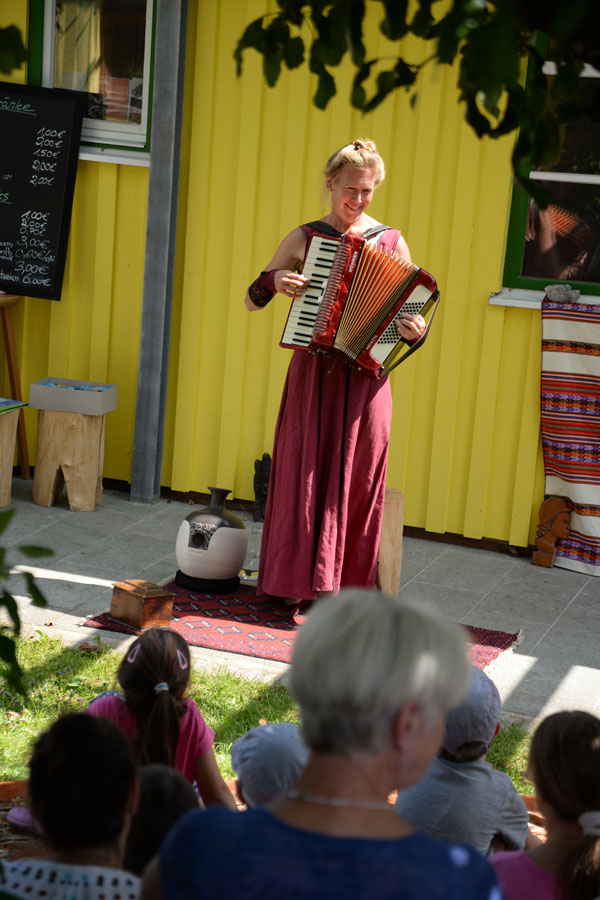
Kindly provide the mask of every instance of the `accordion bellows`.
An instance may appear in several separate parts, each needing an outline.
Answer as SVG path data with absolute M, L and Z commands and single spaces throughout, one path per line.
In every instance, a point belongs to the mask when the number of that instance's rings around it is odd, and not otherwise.
M 397 255 L 359 236 L 345 235 L 340 239 L 316 235 L 311 238 L 302 271 L 310 280 L 306 291 L 293 301 L 280 344 L 281 346 L 338 356 L 364 373 L 381 379 L 387 375 L 405 344 L 397 331 L 397 323 L 404 314 L 426 314 L 439 297 L 435 279 L 427 272 Z

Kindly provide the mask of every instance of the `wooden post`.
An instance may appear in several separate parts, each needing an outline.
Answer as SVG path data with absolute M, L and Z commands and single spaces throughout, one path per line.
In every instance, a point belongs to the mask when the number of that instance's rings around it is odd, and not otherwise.
M 0 292 L 0 314 L 2 321 L 4 340 L 9 378 L 11 389 L 11 399 L 22 401 L 22 394 L 18 361 L 11 309 L 22 297 L 11 294 L 4 294 Z M 23 409 L 20 409 L 18 417 L 18 451 L 22 478 L 30 479 L 30 472 L 24 414 Z
M 12 472 L 15 449 L 15 442 L 20 409 L 14 409 L 0 415 L 0 507 L 8 507 L 11 503 Z
M 104 449 L 105 415 L 95 415 L 40 409 L 38 413 L 38 439 L 33 491 L 33 502 L 42 506 L 51 506 L 62 493 L 62 487 L 66 485 L 70 509 L 76 511 L 91 511 L 102 502 L 102 480 Z
M 402 546 L 404 503 L 404 494 L 399 490 L 386 489 L 385 494 L 377 573 L 377 586 L 383 591 L 395 597 L 399 592 L 402 561 Z

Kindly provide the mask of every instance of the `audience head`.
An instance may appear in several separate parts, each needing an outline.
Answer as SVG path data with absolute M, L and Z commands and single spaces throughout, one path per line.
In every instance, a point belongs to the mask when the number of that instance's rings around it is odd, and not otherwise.
M 267 804 L 286 792 L 294 782 L 305 766 L 308 758 L 308 751 L 302 740 L 297 727 L 290 722 L 283 723 L 271 723 L 256 727 L 240 737 L 232 746 L 231 755 L 232 766 L 237 776 L 238 791 L 246 804 L 250 807 Z
M 501 710 L 501 699 L 496 685 L 483 671 L 472 665 L 468 693 L 462 703 L 448 712 L 442 746 L 445 756 L 457 762 L 470 762 L 485 755 L 498 729 Z
M 158 853 L 162 843 L 168 832 L 187 812 L 199 808 L 200 803 L 191 784 L 183 775 L 171 768 L 158 764 L 151 764 L 140 768 L 138 772 L 139 784 L 139 799 L 136 811 L 132 819 L 127 839 L 123 867 L 134 874 L 141 875 L 149 860 Z
M 557 815 L 564 821 L 578 824 L 582 833 L 582 842 L 569 857 L 562 873 L 568 880 L 572 897 L 596 897 L 600 892 L 600 846 L 598 842 L 600 835 L 600 719 L 584 711 L 564 711 L 549 716 L 542 721 L 534 733 L 531 744 L 528 771 L 535 785 L 537 798 L 543 812 L 544 804 L 549 804 Z
M 334 182 L 344 168 L 348 167 L 363 170 L 372 171 L 375 177 L 374 184 L 378 185 L 384 180 L 385 174 L 384 162 L 377 151 L 375 143 L 367 139 L 357 139 L 339 149 L 331 155 L 326 164 L 325 171 L 325 179 L 328 184 Z
M 65 714 L 36 740 L 29 765 L 29 793 L 32 812 L 41 825 L 48 841 L 53 848 L 68 852 L 96 847 L 116 845 L 121 837 L 132 801 L 132 795 L 136 782 L 136 771 L 128 741 L 120 728 L 106 719 L 82 713 Z
M 190 680 L 190 652 L 186 641 L 177 633 L 167 629 L 153 628 L 144 632 L 129 648 L 118 669 L 117 676 L 124 693 L 125 702 L 136 719 L 138 730 L 138 764 L 155 762 L 173 766 L 179 731 L 179 720 L 186 710 L 181 699 Z
M 418 708 L 425 724 L 432 726 L 440 716 L 462 699 L 467 689 L 469 674 L 464 631 L 432 610 L 377 592 L 357 588 L 343 590 L 339 595 L 317 604 L 298 631 L 292 655 L 290 688 L 300 708 L 304 740 L 312 751 L 352 756 L 378 752 L 388 743 L 397 713 L 409 702 Z

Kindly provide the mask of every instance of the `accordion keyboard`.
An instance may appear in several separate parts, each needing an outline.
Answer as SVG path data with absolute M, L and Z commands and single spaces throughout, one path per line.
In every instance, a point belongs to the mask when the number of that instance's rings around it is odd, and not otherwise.
M 315 322 L 333 263 L 335 254 L 340 245 L 339 240 L 317 236 L 313 236 L 302 270 L 302 274 L 310 278 L 306 291 L 293 301 L 290 310 L 280 345 L 286 347 L 306 348 L 311 342 Z

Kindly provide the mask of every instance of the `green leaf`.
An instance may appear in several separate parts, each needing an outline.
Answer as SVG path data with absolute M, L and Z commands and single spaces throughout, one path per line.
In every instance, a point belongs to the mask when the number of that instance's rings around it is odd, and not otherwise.
M 433 0 L 420 0 L 419 7 L 416 12 L 410 25 L 410 31 L 419 37 L 427 38 L 431 31 L 434 21 L 433 17 L 431 13 L 431 8 Z
M 8 613 L 13 623 L 13 628 L 15 635 L 19 635 L 21 630 L 21 624 L 17 604 L 14 598 L 8 591 L 4 590 L 0 598 L 0 605 L 5 606 Z
M 265 54 L 263 57 L 263 70 L 265 79 L 268 85 L 272 87 L 276 84 L 281 70 L 281 56 L 278 56 L 273 53 Z
M 19 693 L 24 696 L 26 691 L 23 679 L 23 674 L 16 657 L 16 647 L 13 639 L 3 634 L 0 634 L 0 660 L 5 663 L 6 667 L 1 674 L 12 688 Z
M 416 81 L 416 71 L 401 58 L 398 58 L 393 70 L 394 80 L 394 87 L 410 86 Z
M 433 35 L 437 38 L 437 58 L 440 63 L 451 64 L 454 60 L 457 53 L 460 43 L 457 32 L 460 24 L 456 17 L 453 13 L 448 13 L 432 30 Z
M 4 28 L 0 28 L 0 72 L 10 74 L 13 70 L 21 67 L 28 57 L 27 51 L 23 43 L 19 29 L 14 24 Z
M 236 62 L 236 73 L 238 77 L 242 74 L 243 52 L 245 49 L 252 48 L 262 53 L 264 48 L 264 39 L 263 16 L 249 24 L 238 42 L 233 55 Z
M 304 60 L 304 41 L 299 37 L 295 37 L 288 40 L 284 48 L 283 57 L 284 61 L 288 69 L 294 69 L 301 65 Z
M 304 20 L 303 13 L 304 0 L 277 0 L 278 5 L 287 21 L 298 27 L 302 25 Z
M 474 97 L 465 97 L 466 107 L 466 112 L 465 116 L 468 123 L 479 137 L 489 134 L 491 128 L 489 120 L 480 112 Z
M 364 63 L 366 52 L 363 40 L 362 25 L 365 13 L 365 9 L 364 0 L 354 0 L 349 8 L 348 15 L 347 42 L 349 47 L 352 60 L 355 65 L 360 67 Z
M 54 551 L 53 550 L 35 545 L 20 545 L 18 549 L 26 556 L 30 558 L 37 558 L 46 557 L 54 555 Z
M 408 27 L 406 19 L 408 4 L 408 0 L 382 0 L 385 12 L 385 16 L 380 25 L 380 30 L 386 38 L 393 41 L 401 39 L 408 32 Z
M 13 507 L 5 510 L 0 511 L 0 534 L 3 533 L 12 519 L 16 511 Z
M 380 73 L 377 78 L 377 91 L 364 108 L 364 112 L 369 112 L 376 108 L 395 87 L 395 79 L 393 71 L 385 71 Z
M 319 36 L 315 42 L 318 46 L 318 57 L 323 64 L 333 66 L 339 65 L 348 48 L 346 38 L 348 27 L 348 15 L 349 11 L 345 4 L 339 3 L 332 7 L 328 15 L 319 18 Z
M 366 103 L 366 93 L 363 87 L 363 83 L 369 75 L 375 60 L 371 60 L 360 67 L 354 78 L 351 94 L 351 103 L 354 108 L 363 110 Z
M 313 99 L 315 106 L 320 109 L 325 109 L 329 101 L 336 93 L 336 88 L 333 76 L 323 67 L 318 73 L 318 87 Z

